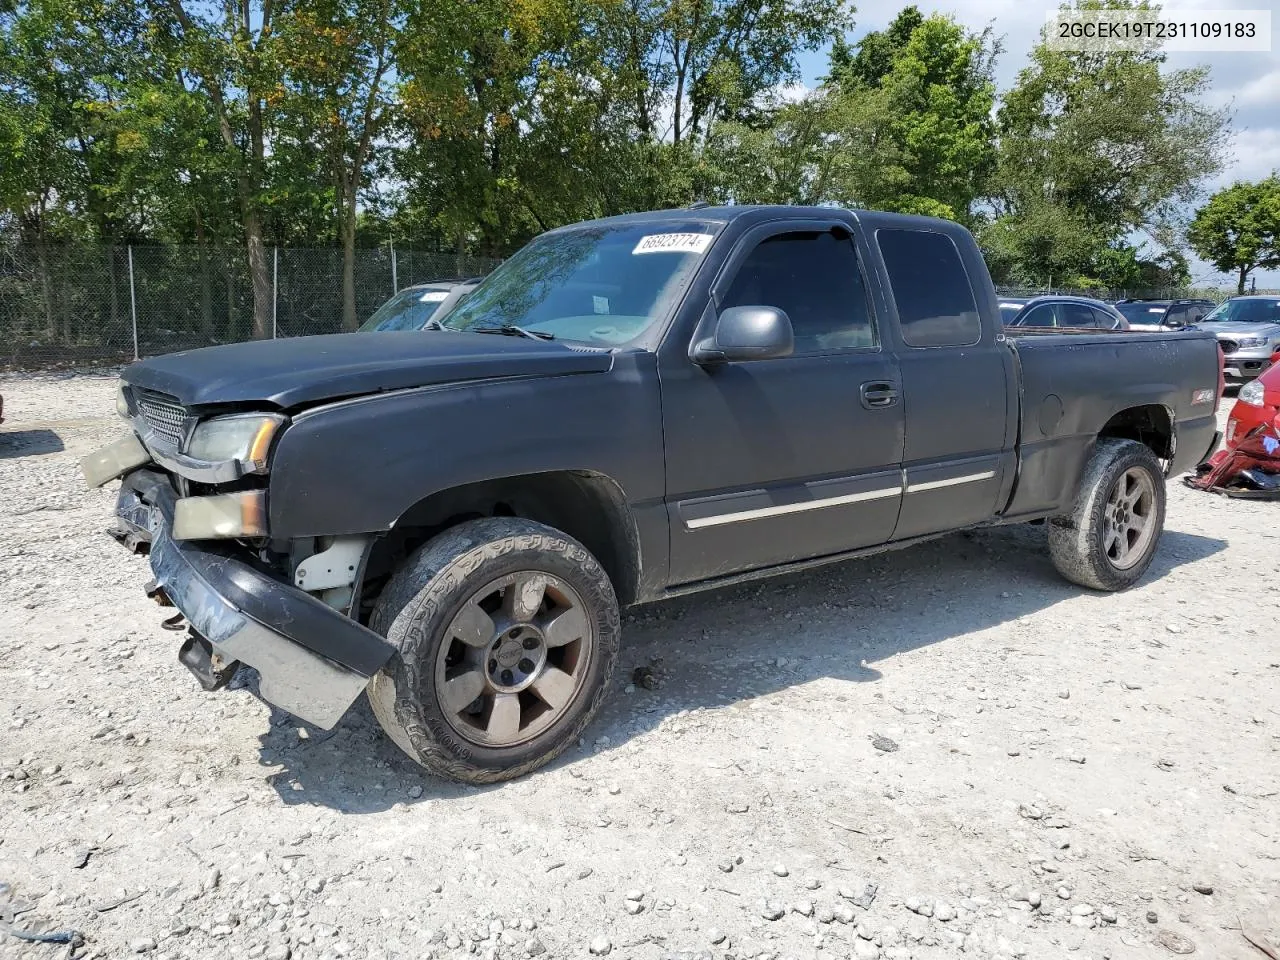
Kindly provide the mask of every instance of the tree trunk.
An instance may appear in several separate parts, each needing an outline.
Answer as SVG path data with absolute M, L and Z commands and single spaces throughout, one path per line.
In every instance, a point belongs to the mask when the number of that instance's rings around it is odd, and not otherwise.
M 234 273 L 229 268 L 226 272 L 226 287 L 227 315 L 225 333 L 225 341 L 231 343 L 239 341 L 238 322 L 235 299 Z
M 45 328 L 48 339 L 52 341 L 57 339 L 57 329 L 54 308 L 52 284 L 49 269 L 47 249 L 44 235 L 43 224 L 41 222 L 36 235 L 36 248 L 38 269 L 40 276 L 42 298 L 45 317 Z
M 1249 271 L 1249 267 L 1242 265 L 1239 269 L 1239 274 L 1237 290 L 1237 295 L 1243 295 L 1245 291 L 1245 285 Z
M 356 177 L 349 171 L 344 171 L 341 177 L 342 183 L 342 213 L 341 228 L 342 250 L 342 328 L 346 331 L 355 331 L 358 327 L 356 308 L 354 271 L 356 228 Z
M 213 342 L 213 319 L 211 281 L 209 265 L 209 255 L 207 239 L 204 229 L 203 219 L 198 210 L 195 213 L 195 229 L 196 233 L 200 291 L 200 308 L 199 331 L 202 339 Z
M 259 211 L 251 204 L 244 215 L 248 263 L 253 295 L 253 339 L 265 339 L 271 336 L 271 311 L 273 294 L 268 264 L 265 255 L 265 247 Z

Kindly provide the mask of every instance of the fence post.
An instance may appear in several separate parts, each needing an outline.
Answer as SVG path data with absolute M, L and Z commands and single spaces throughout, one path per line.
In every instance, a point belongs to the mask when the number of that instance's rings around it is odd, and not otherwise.
M 397 257 L 393 240 L 389 236 L 390 254 L 393 288 L 393 295 L 399 292 L 398 291 Z
M 277 314 L 278 292 L 278 245 L 273 247 L 273 292 L 272 315 L 272 339 L 277 338 Z
M 136 304 L 136 300 L 132 248 L 130 244 L 127 248 L 131 311 L 132 333 L 135 360 L 140 360 Z

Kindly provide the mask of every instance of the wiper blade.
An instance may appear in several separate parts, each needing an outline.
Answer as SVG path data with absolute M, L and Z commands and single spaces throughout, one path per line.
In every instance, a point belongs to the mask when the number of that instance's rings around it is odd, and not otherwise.
M 509 336 L 520 336 L 541 341 L 555 340 L 555 335 L 545 331 L 533 331 L 510 323 L 495 327 L 480 327 L 472 328 L 471 332 L 486 334 L 497 334 Z
M 442 331 L 451 330 L 452 328 L 445 326 L 441 321 L 434 318 L 427 320 L 422 329 L 434 331 Z

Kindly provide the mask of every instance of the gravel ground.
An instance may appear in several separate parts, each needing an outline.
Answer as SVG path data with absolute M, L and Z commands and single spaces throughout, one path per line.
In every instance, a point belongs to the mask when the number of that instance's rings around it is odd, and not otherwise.
M 1155 564 L 1140 586 L 1122 595 L 1087 594 L 1055 576 L 1039 528 L 994 529 L 809 574 L 643 608 L 627 620 L 617 688 L 583 744 L 540 773 L 497 788 L 465 788 L 427 778 L 381 735 L 364 701 L 330 734 L 301 727 L 243 688 L 205 695 L 176 660 L 177 635 L 160 630 L 161 612 L 141 593 L 149 569 L 103 534 L 115 490 L 85 491 L 76 459 L 117 434 L 111 376 L 9 378 L 0 444 L 0 854 L 0 957 L 64 958 L 69 947 L 19 942 L 4 930 L 80 931 L 72 956 L 375 958 L 669 957 L 710 958 L 1162 957 L 1193 952 L 1212 958 L 1261 957 L 1241 931 L 1280 942 L 1280 505 L 1231 501 L 1171 485 L 1167 529 Z

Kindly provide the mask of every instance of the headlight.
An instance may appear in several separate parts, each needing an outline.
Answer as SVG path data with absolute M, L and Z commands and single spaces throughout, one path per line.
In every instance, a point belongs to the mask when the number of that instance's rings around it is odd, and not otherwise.
M 1252 380 L 1241 388 L 1238 393 L 1238 400 L 1250 405 L 1259 406 L 1263 406 L 1265 389 L 1263 383 L 1259 380 Z
M 1236 340 L 1240 348 L 1247 348 L 1265 346 L 1268 342 L 1266 338 L 1262 337 L 1243 337 Z
M 189 458 L 214 463 L 239 460 L 255 472 L 265 472 L 268 455 L 274 437 L 284 423 L 284 418 L 278 415 L 258 414 L 242 414 L 214 418 L 198 424 L 193 433 L 185 453 Z
M 124 385 L 120 384 L 117 391 L 115 402 L 115 408 L 118 415 L 122 418 L 128 420 L 131 416 Z
M 266 536 L 265 492 L 261 491 L 245 491 L 236 493 L 176 499 L 171 533 L 175 540 L 190 540 L 259 537 Z

